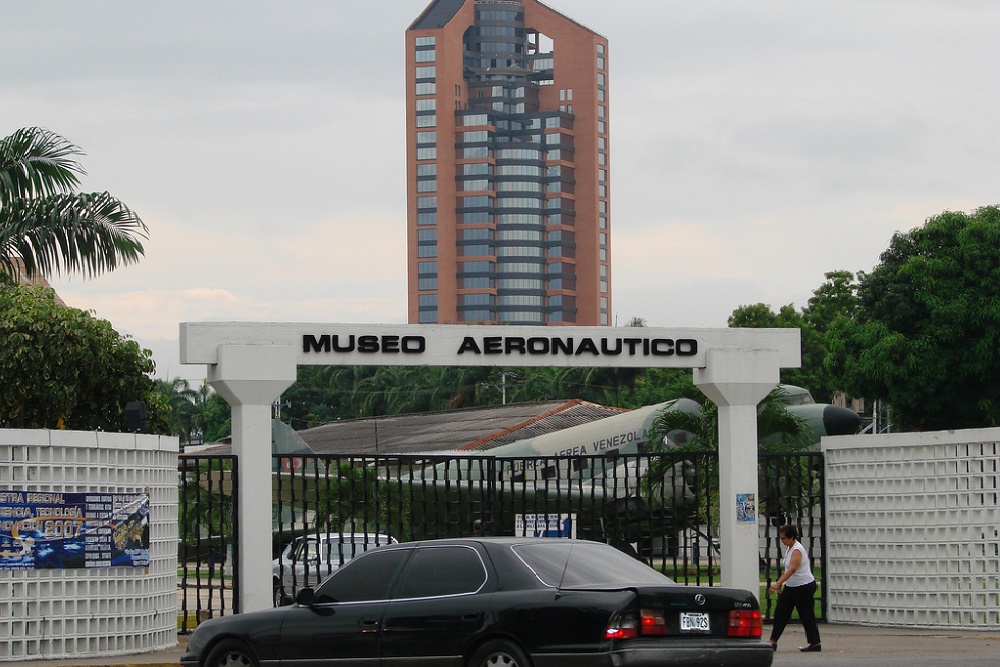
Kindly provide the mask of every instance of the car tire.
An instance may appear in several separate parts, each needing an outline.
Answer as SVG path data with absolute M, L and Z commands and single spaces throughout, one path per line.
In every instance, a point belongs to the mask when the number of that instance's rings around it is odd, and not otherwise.
M 531 663 L 528 657 L 518 645 L 510 641 L 504 640 L 492 640 L 485 643 L 473 654 L 468 663 L 468 667 L 530 667 Z
M 278 607 L 285 606 L 286 602 L 286 597 L 281 586 L 276 580 L 273 584 L 273 606 Z
M 259 663 L 250 648 L 243 642 L 236 640 L 225 640 L 212 649 L 202 667 L 259 667 Z

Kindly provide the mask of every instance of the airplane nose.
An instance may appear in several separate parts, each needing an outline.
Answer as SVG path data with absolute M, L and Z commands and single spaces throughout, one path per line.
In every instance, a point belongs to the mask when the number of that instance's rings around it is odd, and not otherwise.
M 850 435 L 858 433 L 861 423 L 861 418 L 859 414 L 847 408 L 833 405 L 827 405 L 823 411 L 823 423 L 825 431 L 827 435 Z

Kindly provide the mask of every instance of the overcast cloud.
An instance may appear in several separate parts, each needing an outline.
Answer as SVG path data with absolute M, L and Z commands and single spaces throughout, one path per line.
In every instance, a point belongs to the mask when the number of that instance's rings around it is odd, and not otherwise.
M 154 351 L 160 377 L 204 378 L 204 368 L 178 365 L 178 323 L 203 320 L 406 322 L 403 33 L 428 0 L 175 1 L 171 2 L 6 0 L 0 4 L 0 137 L 35 124 L 58 132 L 85 150 L 85 191 L 108 190 L 134 208 L 151 228 L 143 261 L 94 280 L 60 277 L 53 284 L 69 305 L 91 310 Z M 1000 4 L 994 0 L 853 0 L 795 1 L 551 0 L 550 5 L 609 38 L 612 186 L 612 297 L 617 322 L 643 316 L 651 326 L 723 327 L 736 306 L 755 303 L 803 306 L 828 270 L 871 270 L 894 232 L 913 229 L 935 214 L 999 202 Z

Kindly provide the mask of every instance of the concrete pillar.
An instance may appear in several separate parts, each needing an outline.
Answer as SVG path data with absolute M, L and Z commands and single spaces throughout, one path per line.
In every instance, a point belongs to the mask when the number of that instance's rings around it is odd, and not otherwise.
M 208 382 L 231 405 L 233 450 L 238 462 L 239 583 L 239 608 L 241 612 L 255 611 L 272 607 L 271 541 L 272 537 L 272 486 L 271 405 L 296 379 L 296 349 L 292 347 L 220 345 L 218 349 L 218 361 L 208 367 Z
M 694 384 L 719 406 L 719 443 L 721 578 L 723 586 L 746 589 L 759 597 L 758 488 L 758 464 L 757 405 L 779 382 L 779 360 L 777 350 L 708 350 L 705 368 L 694 370 Z M 738 506 L 752 500 L 752 520 L 747 514 L 748 505 Z

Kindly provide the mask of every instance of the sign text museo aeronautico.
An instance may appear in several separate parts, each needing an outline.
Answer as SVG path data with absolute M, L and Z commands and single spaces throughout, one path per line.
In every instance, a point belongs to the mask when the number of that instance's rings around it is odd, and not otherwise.
M 699 352 L 697 339 L 677 338 L 610 337 L 540 336 L 489 336 L 477 337 L 467 336 L 460 342 L 456 355 L 497 355 L 634 356 L 695 356 Z M 418 335 L 332 334 L 304 334 L 302 338 L 303 353 L 320 353 L 343 354 L 355 352 L 369 354 L 423 354 L 427 348 L 427 337 Z

